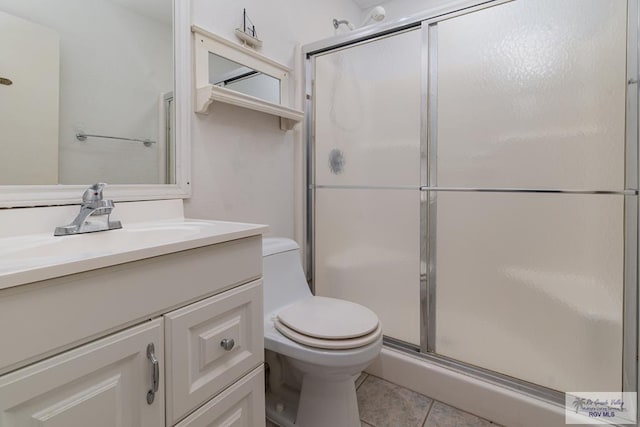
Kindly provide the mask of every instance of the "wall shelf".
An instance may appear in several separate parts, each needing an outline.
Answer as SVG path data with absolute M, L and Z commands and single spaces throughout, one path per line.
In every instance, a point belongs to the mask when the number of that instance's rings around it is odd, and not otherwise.
M 221 102 L 254 110 L 277 116 L 281 118 L 281 128 L 284 130 L 291 130 L 296 123 L 302 121 L 304 114 L 302 111 L 293 109 L 288 107 L 271 103 L 255 97 L 213 85 L 210 84 L 196 89 L 196 113 L 203 114 L 210 114 L 211 105 L 214 101 Z
M 289 77 L 291 73 L 291 69 L 246 47 L 240 45 L 196 26 L 191 26 L 194 37 L 195 88 L 195 112 L 199 114 L 209 114 L 214 102 L 226 103 L 280 117 L 280 127 L 284 130 L 290 130 L 305 117 L 303 111 L 291 107 L 289 93 Z M 271 77 L 279 82 L 279 95 L 280 103 L 276 103 L 235 90 L 212 84 L 213 67 L 211 59 L 213 55 L 237 65 L 247 67 L 256 73 Z

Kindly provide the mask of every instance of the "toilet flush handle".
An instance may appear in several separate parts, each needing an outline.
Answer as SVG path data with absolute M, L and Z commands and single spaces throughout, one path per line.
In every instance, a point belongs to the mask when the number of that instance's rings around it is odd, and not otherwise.
M 227 351 L 231 351 L 234 347 L 235 343 L 234 339 L 230 338 L 225 338 L 220 342 L 220 346 L 225 350 Z

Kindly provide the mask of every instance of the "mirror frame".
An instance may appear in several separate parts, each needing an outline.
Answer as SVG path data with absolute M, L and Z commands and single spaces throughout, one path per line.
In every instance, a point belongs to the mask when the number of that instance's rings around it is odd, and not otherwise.
M 191 158 L 190 147 L 192 103 L 190 6 L 190 0 L 173 0 L 173 29 L 175 116 L 175 139 L 176 147 L 175 170 L 176 184 L 135 184 L 109 185 L 105 191 L 107 197 L 116 201 L 132 201 L 188 198 L 191 194 Z M 83 192 L 91 182 L 80 185 L 0 185 L 0 208 L 80 204 Z
M 290 68 L 259 53 L 248 47 L 233 42 L 193 24 L 191 30 L 194 35 L 195 112 L 201 114 L 208 114 L 214 101 L 226 103 L 262 112 L 280 117 L 282 130 L 291 130 L 295 124 L 303 120 L 304 116 L 303 111 L 291 108 L 290 87 L 290 77 L 293 72 Z M 209 53 L 215 54 L 223 58 L 237 63 L 279 80 L 280 84 L 280 103 L 278 104 L 230 89 L 213 85 L 209 81 Z

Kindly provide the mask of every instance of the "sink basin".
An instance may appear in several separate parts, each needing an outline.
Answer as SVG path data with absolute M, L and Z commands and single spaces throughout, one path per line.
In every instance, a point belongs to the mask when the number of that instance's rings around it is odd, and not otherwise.
M 143 223 L 125 224 L 122 229 L 92 233 L 55 237 L 51 234 L 36 234 L 16 237 L 0 238 L 0 289 L 26 283 L 141 259 L 194 248 L 262 233 L 266 226 L 229 222 L 180 219 L 182 220 L 159 221 Z
M 27 266 L 36 266 L 68 260 L 81 259 L 107 255 L 129 250 L 155 246 L 196 237 L 202 230 L 197 223 L 191 224 L 187 223 L 181 224 L 172 224 L 154 225 L 147 227 L 136 226 L 125 229 L 112 230 L 108 232 L 102 232 L 56 237 L 48 235 L 37 235 L 7 239 L 7 245 L 0 246 L 0 273 L 14 269 L 20 264 Z

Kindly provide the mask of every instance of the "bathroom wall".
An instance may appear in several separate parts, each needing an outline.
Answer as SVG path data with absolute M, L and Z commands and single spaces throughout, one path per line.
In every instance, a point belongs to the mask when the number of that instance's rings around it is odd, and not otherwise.
M 294 198 L 295 186 L 302 185 L 300 146 L 302 139 L 303 126 L 299 123 L 293 131 L 285 132 L 280 129 L 277 117 L 224 104 L 213 103 L 209 115 L 194 115 L 192 122 L 192 198 L 185 201 L 185 212 L 188 217 L 253 222 L 270 224 L 270 235 L 294 237 L 302 219 L 302 201 Z M 360 8 L 350 0 L 313 1 L 309 0 L 250 0 L 240 3 L 217 0 L 192 0 L 192 23 L 236 42 L 234 29 L 242 25 L 242 10 L 244 6 L 256 27 L 258 37 L 264 41 L 261 53 L 294 69 L 299 59 L 293 51 L 298 46 L 335 35 L 332 18 L 348 19 L 357 22 L 362 12 Z M 298 108 L 301 104 L 301 91 L 295 91 Z M 294 76 L 301 76 L 298 69 Z
M 382 5 L 385 9 L 386 13 L 385 18 L 385 22 L 389 22 L 418 13 L 433 9 L 439 9 L 445 7 L 449 7 L 469 3 L 469 0 L 388 0 L 384 1 L 380 1 L 375 5 Z M 365 8 L 363 12 L 361 21 L 366 17 L 371 8 Z
M 1 77 L 9 80 L 16 79 L 16 84 L 0 85 L 0 113 L 2 133 L 2 156 L 0 156 L 0 183 L 7 185 L 22 184 L 58 184 L 58 151 L 59 101 L 60 41 L 57 33 L 51 29 L 0 11 L 0 27 L 5 35 L 11 33 L 13 37 L 0 37 Z M 36 124 L 31 117 L 39 117 Z M 32 156 L 35 151 L 38 155 Z

